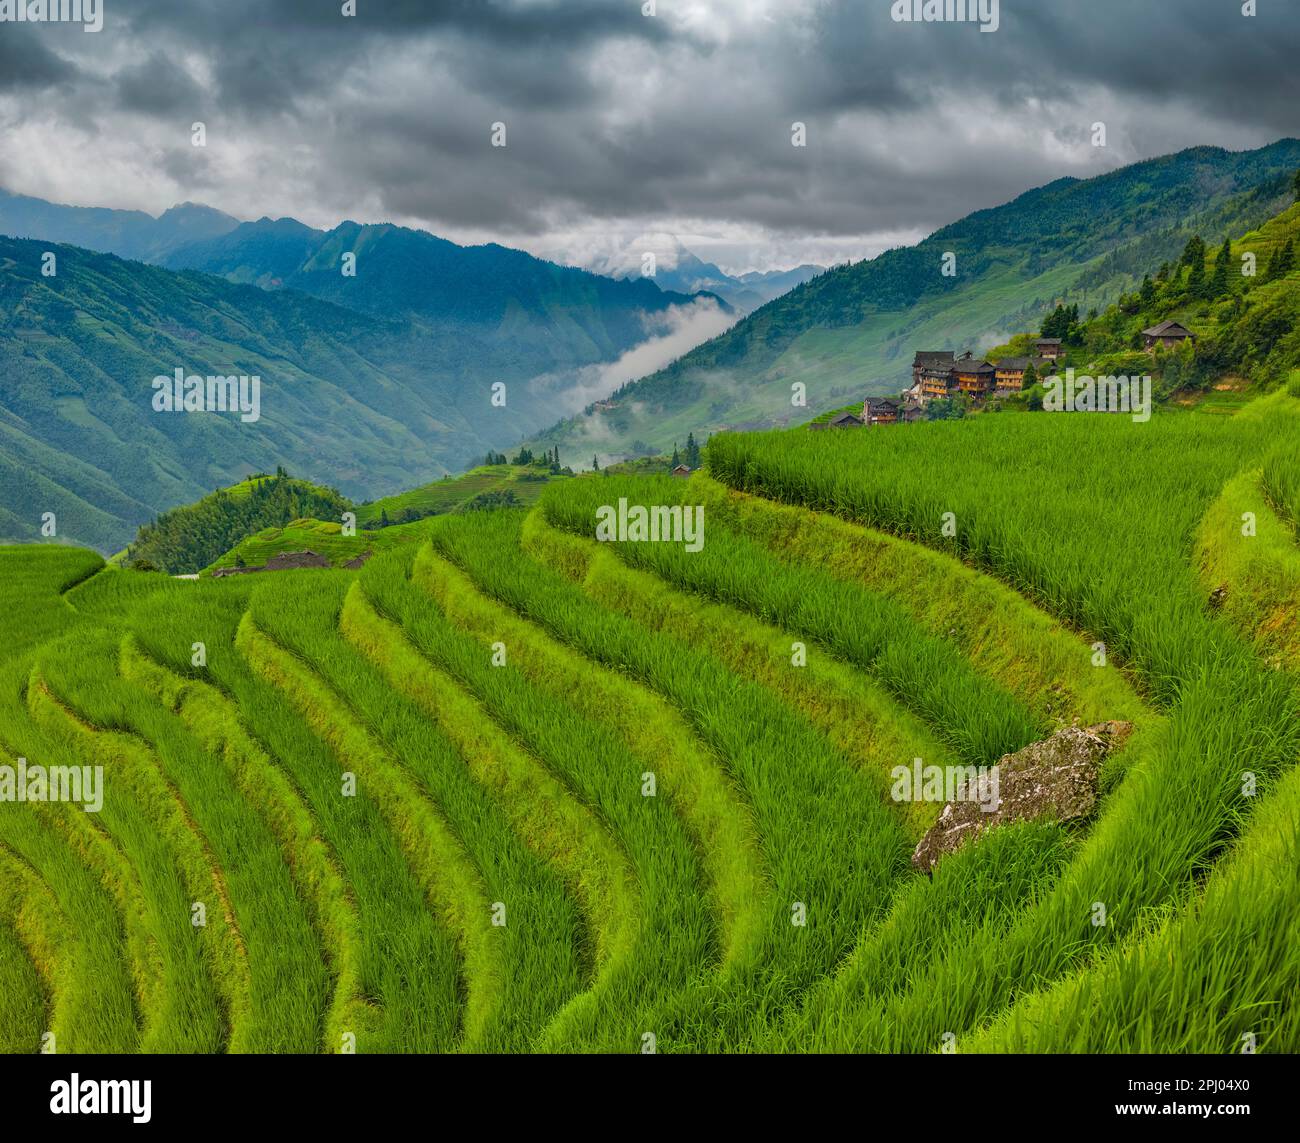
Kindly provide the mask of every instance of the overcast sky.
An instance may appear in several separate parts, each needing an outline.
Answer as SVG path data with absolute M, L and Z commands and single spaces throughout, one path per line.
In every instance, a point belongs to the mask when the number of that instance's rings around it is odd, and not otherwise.
M 356 0 L 356 17 L 342 16 L 343 0 L 103 0 L 103 32 L 57 25 L 0 23 L 0 187 L 58 201 L 159 211 L 184 199 L 209 203 L 241 218 L 290 215 L 321 227 L 346 219 L 413 224 L 461 242 L 493 240 L 583 264 L 597 264 L 649 234 L 677 234 L 693 251 L 734 271 L 859 259 L 1063 175 L 1084 176 L 1191 145 L 1257 146 L 1300 131 L 1300 1 L 1258 0 L 1258 16 L 1243 17 L 1239 0 L 1000 0 L 998 30 L 987 34 L 974 24 L 896 24 L 889 0 L 656 0 L 653 17 L 636 0 Z M 791 124 L 806 123 L 807 147 L 791 146 Z M 194 121 L 206 124 L 207 148 L 190 144 Z M 1091 124 L 1106 123 L 1107 146 L 1091 145 Z M 505 123 L 507 147 L 491 146 L 492 124 Z

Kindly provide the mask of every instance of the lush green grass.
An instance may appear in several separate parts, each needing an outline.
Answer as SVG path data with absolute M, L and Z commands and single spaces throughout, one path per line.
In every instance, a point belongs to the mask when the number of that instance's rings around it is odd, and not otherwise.
M 867 1001 L 856 1020 L 839 1013 L 821 1029 L 819 1043 L 931 1048 L 945 1029 L 957 1032 L 991 1016 L 1013 996 L 1017 979 L 1054 979 L 1095 950 L 1141 928 L 1149 911 L 1186 901 L 1200 869 L 1230 842 L 1253 803 L 1243 795 L 1242 772 L 1254 773 L 1265 790 L 1300 754 L 1296 696 L 1284 679 L 1264 669 L 1223 623 L 1209 614 L 1187 557 L 1190 535 L 1219 489 L 1256 450 L 1265 451 L 1295 428 L 1296 413 L 1281 396 L 1226 422 L 1170 417 L 1139 426 L 1109 418 L 987 418 L 968 426 L 928 425 L 926 434 L 860 434 L 856 440 L 783 437 L 715 438 L 709 446 L 709 467 L 725 481 L 931 542 L 994 572 L 1068 622 L 1101 635 L 1169 714 L 1169 724 L 1108 800 L 1102 818 L 1052 892 L 1001 936 L 984 934 L 930 962 L 908 995 Z M 943 451 L 950 478 L 939 488 L 926 478 L 917 452 L 927 434 L 930 448 Z M 1107 926 L 1091 926 L 1088 911 L 1095 900 L 1107 904 Z M 957 536 L 942 535 L 944 512 L 956 515 Z M 1014 470 L 1020 479 L 1011 487 L 1001 477 Z
M 1262 475 L 1262 487 L 1273 509 L 1290 524 L 1297 538 L 1300 539 L 1300 462 L 1297 458 L 1295 447 L 1293 443 L 1289 449 L 1281 449 L 1266 461 Z
M 466 575 L 428 549 L 421 552 L 412 570 L 414 583 L 433 597 L 449 620 L 488 647 L 499 640 L 508 649 L 509 661 L 535 685 L 573 706 L 584 717 L 597 721 L 615 708 L 628 714 L 613 728 L 644 769 L 665 781 L 665 792 L 697 841 L 719 922 L 722 963 L 726 966 L 751 955 L 769 890 L 749 810 L 727 780 L 723 764 L 700 742 L 687 721 L 665 700 L 619 673 L 599 667 L 476 590 Z
M 334 853 L 357 913 L 359 932 L 358 991 L 368 1004 L 350 1028 L 358 1052 L 447 1050 L 455 1046 L 461 1014 L 453 938 L 429 910 L 423 890 L 368 783 L 360 782 L 355 797 L 343 797 L 338 757 L 283 693 L 265 683 L 234 646 L 253 583 L 242 579 L 182 585 L 185 593 L 163 610 L 142 609 L 131 623 L 141 649 L 179 675 L 208 679 L 238 712 L 241 723 L 226 733 L 248 733 L 299 793 L 321 839 Z M 197 638 L 214 650 L 205 669 L 191 666 L 191 645 Z M 328 1051 L 342 1051 L 341 1041 L 325 1044 Z M 286 573 L 291 579 L 328 573 Z
M 680 543 L 612 543 L 608 546 L 635 567 L 651 570 L 682 587 L 754 612 L 805 638 L 816 640 L 872 677 L 929 722 L 953 750 L 973 763 L 989 763 L 1043 736 L 1044 725 L 1011 696 L 975 674 L 956 650 L 920 630 L 903 609 L 887 598 L 805 565 L 784 563 L 746 537 L 710 519 L 701 551 L 691 553 Z M 613 477 L 605 481 L 580 481 L 543 501 L 547 518 L 578 533 L 593 534 L 597 509 L 626 498 L 633 504 L 694 504 L 691 489 L 672 477 L 635 482 Z
M 569 582 L 519 551 L 520 523 L 516 514 L 492 513 L 455 528 L 437 527 L 432 538 L 438 551 L 466 571 L 480 588 L 595 660 L 632 674 L 683 710 L 703 739 L 727 760 L 733 778 L 753 808 L 754 820 L 769 856 L 774 893 L 758 965 L 733 975 L 733 990 L 706 1003 L 680 1004 L 661 1042 L 696 1048 L 735 1046 L 754 1021 L 781 1007 L 817 976 L 826 973 L 879 912 L 901 870 L 907 842 L 901 824 L 882 803 L 872 783 L 772 692 L 731 675 L 717 660 L 694 647 L 608 612 Z M 796 924 L 800 905 L 805 910 L 806 924 Z
M 492 492 L 511 492 L 524 507 L 535 502 L 548 483 L 565 477 L 551 475 L 545 468 L 505 464 L 479 466 L 454 478 L 449 477 L 391 496 L 361 505 L 356 509 L 360 527 L 376 528 L 384 512 L 392 522 L 402 519 L 403 514 L 413 512 L 422 517 L 452 512 L 466 508 L 476 497 Z
M 792 636 L 726 605 L 708 603 L 674 590 L 648 574 L 631 569 L 593 545 L 547 527 L 536 516 L 530 522 L 527 547 L 545 562 L 551 556 L 557 566 L 571 566 L 588 597 L 650 629 L 667 633 L 720 659 L 731 671 L 776 692 L 814 724 L 844 756 L 853 760 L 884 797 L 892 783 L 889 773 L 893 766 L 921 757 L 927 764 L 948 765 L 957 761 L 928 727 L 873 683 L 830 655 L 813 654 L 801 668 L 792 668 Z M 941 807 L 933 803 L 909 802 L 899 805 L 888 804 L 904 816 L 909 834 L 918 837 L 934 822 Z
M 534 686 L 512 668 L 491 665 L 491 648 L 456 632 L 430 612 L 426 597 L 403 588 L 391 561 L 365 577 L 383 607 L 400 616 L 415 645 L 491 709 L 503 728 L 576 792 L 611 828 L 627 851 L 639 887 L 642 937 L 605 982 L 599 979 L 590 1001 L 560 1014 L 559 1024 L 547 1029 L 538 1047 L 638 1051 L 642 1033 L 657 1030 L 646 1014 L 670 989 L 684 985 L 691 973 L 719 960 L 720 918 L 711 910 L 697 851 L 668 798 L 642 796 L 644 766 L 611 729 L 589 719 Z
M 986 417 L 899 433 L 724 435 L 710 442 L 707 477 L 594 476 L 553 482 L 530 511 L 453 512 L 376 534 L 375 556 L 358 572 L 315 570 L 192 582 L 112 567 L 68 547 L 0 548 L 0 604 L 12 618 L 0 655 L 0 756 L 104 765 L 105 807 L 0 803 L 0 1049 L 31 1052 L 50 1030 L 62 1051 L 343 1051 L 546 1051 L 683 1051 L 934 1051 L 954 1036 L 958 1050 L 1233 1051 L 1247 1032 L 1268 1052 L 1300 1046 L 1294 997 L 1300 693 L 1295 686 L 1296 544 L 1284 512 L 1300 403 L 1280 392 L 1227 417 Z M 1025 823 L 993 831 L 921 876 L 906 857 L 938 807 L 893 804 L 888 770 L 910 760 L 987 762 L 1064 724 L 1132 720 L 1138 731 L 1106 767 L 1099 813 L 1083 824 Z M 596 508 L 628 501 L 704 506 L 704 547 L 595 541 Z M 194 902 L 207 905 L 207 926 L 190 925 Z
M 421 522 L 371 530 L 358 528 L 352 536 L 343 534 L 342 525 L 337 522 L 301 519 L 284 526 L 265 529 L 243 540 L 203 570 L 203 574 L 210 574 L 214 569 L 239 566 L 262 567 L 272 556 L 292 552 L 312 551 L 327 558 L 333 567 L 338 567 L 366 553 L 374 553 L 405 543 L 417 542 L 425 530 Z
M 1221 611 L 1270 665 L 1300 671 L 1300 550 L 1291 527 L 1274 512 L 1268 483 L 1261 484 L 1260 474 L 1251 469 L 1232 479 L 1209 509 L 1197 529 L 1195 556 L 1204 592 L 1219 594 Z

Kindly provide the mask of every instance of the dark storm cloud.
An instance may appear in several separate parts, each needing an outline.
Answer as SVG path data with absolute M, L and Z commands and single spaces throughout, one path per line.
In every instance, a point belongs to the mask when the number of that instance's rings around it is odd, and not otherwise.
M 60 83 L 74 75 L 74 69 L 56 54 L 52 50 L 41 33 L 44 29 L 9 24 L 0 26 L 0 92 L 31 88 Z
M 997 33 L 963 25 L 894 23 L 888 0 L 658 0 L 656 17 L 643 16 L 640 0 L 358 0 L 354 19 L 340 16 L 341 0 L 192 0 L 186 3 L 106 0 L 103 34 L 45 39 L 41 50 L 20 50 L 0 27 L 0 90 L 19 82 L 61 85 L 63 105 L 85 115 L 86 93 L 110 84 L 115 98 L 98 102 L 94 127 L 104 138 L 125 134 L 182 187 L 197 186 L 223 207 L 222 181 L 241 172 L 186 153 L 176 133 L 200 118 L 239 155 L 245 196 L 283 205 L 309 201 L 320 213 L 354 214 L 361 202 L 383 215 L 424 220 L 432 228 L 525 236 L 608 221 L 715 220 L 790 237 L 927 230 L 1064 174 L 1086 176 L 1130 161 L 1202 143 L 1242 147 L 1297 133 L 1300 81 L 1290 63 L 1300 39 L 1300 4 L 1262 3 L 1258 17 L 1245 18 L 1237 0 L 1001 0 Z M 509 147 L 489 146 L 491 123 L 507 123 Z M 1090 125 L 1106 121 L 1109 147 L 1091 148 Z M 790 146 L 795 120 L 807 123 L 808 147 Z
M 118 105 L 123 109 L 153 116 L 171 115 L 176 108 L 187 106 L 200 107 L 204 101 L 203 93 L 195 81 L 170 58 L 163 53 L 155 51 L 146 59 L 117 73 L 114 79 Z

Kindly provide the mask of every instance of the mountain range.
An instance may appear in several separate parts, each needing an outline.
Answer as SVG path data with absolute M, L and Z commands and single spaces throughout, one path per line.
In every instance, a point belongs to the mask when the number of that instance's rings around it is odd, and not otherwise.
M 656 256 L 654 280 L 660 288 L 690 294 L 705 292 L 720 297 L 741 314 L 746 314 L 824 272 L 825 267 L 806 263 L 786 270 L 752 271 L 738 275 L 730 275 L 714 263 L 701 259 L 674 237 L 657 235 L 630 244 L 613 256 L 595 260 L 589 268 L 618 279 L 641 277 L 644 251 L 652 251 Z
M 756 428 L 798 422 L 857 398 L 900 391 L 917 350 L 988 348 L 1035 324 L 1046 311 L 1068 298 L 1087 310 L 1102 309 L 1165 260 L 1177 257 L 1195 232 L 1209 243 L 1252 229 L 1290 204 L 1290 181 L 1300 162 L 1300 140 L 1286 139 L 1256 150 L 1237 152 L 1203 146 L 1124 167 L 1090 179 L 1063 178 L 943 227 L 915 246 L 890 250 L 872 260 L 832 268 L 751 313 L 727 331 L 536 438 L 534 445 L 607 460 L 667 451 L 693 431 L 697 438 L 727 428 Z M 804 386 L 807 404 L 798 404 L 796 382 Z
M 900 389 L 916 349 L 981 348 L 1004 342 L 1062 300 L 1102 309 L 1198 233 L 1209 243 L 1249 230 L 1288 205 L 1300 142 L 1285 140 L 1251 152 L 1196 148 L 1084 180 L 1062 179 L 956 221 L 917 245 L 817 274 L 739 320 L 717 291 L 689 293 L 723 272 L 685 254 L 651 280 L 615 280 L 495 245 L 465 247 L 407 228 L 346 222 L 326 232 L 289 219 L 245 222 L 187 203 L 160 216 L 60 206 L 15 196 L 0 196 L 0 233 L 44 233 L 0 240 L 0 539 L 35 539 L 46 513 L 55 514 L 59 537 L 107 551 L 122 547 L 139 525 L 166 509 L 279 464 L 357 500 L 372 499 L 466 468 L 488 453 L 527 440 L 538 449 L 558 447 L 566 465 L 654 453 L 720 429 L 798 422 L 853 398 Z M 183 375 L 257 375 L 262 383 L 262 417 L 253 425 L 221 412 L 158 413 L 151 406 L 153 378 Z M 696 348 L 681 333 L 682 315 L 704 312 L 729 329 Z M 666 354 L 656 361 L 643 348 L 658 342 Z
M 62 537 L 107 551 L 119 546 L 157 512 L 281 463 L 360 501 L 459 471 L 578 407 L 565 394 L 591 371 L 676 332 L 684 314 L 703 309 L 730 321 L 725 301 L 662 290 L 652 281 L 617 281 L 496 245 L 464 247 L 414 229 L 347 222 L 324 232 L 287 219 L 242 223 L 209 208 L 185 204 L 154 218 L 139 212 L 67 207 L 9 194 L 0 198 L 0 235 L 0 267 L 0 539 L 31 539 L 46 512 L 54 512 Z M 209 413 L 157 415 L 151 407 L 152 380 L 178 370 L 198 376 L 257 375 L 263 385 L 265 412 L 256 425 Z

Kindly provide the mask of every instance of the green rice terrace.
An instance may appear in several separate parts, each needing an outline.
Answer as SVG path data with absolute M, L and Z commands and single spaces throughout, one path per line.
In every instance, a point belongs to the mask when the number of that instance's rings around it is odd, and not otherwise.
M 417 507 L 424 518 L 383 530 L 364 565 L 190 579 L 106 564 L 95 552 L 54 545 L 0 548 L 0 754 L 8 765 L 102 767 L 102 805 L 0 798 L 0 1050 L 35 1053 L 52 1036 L 60 1052 L 1240 1052 L 1300 1051 L 1300 398 L 1279 390 L 1224 416 L 982 416 L 881 431 L 716 433 L 691 477 L 605 475 L 527 482 L 529 495 L 460 513 L 434 501 L 438 484 L 379 508 Z M 1001 823 L 922 870 L 910 859 L 944 803 L 895 797 L 895 766 L 985 767 L 1071 726 L 1132 724 L 1101 764 L 1095 813 Z M 597 520 L 618 503 L 703 506 L 703 545 L 597 538 Z M 304 540 L 243 540 L 248 565 Z M 323 520 L 291 524 L 336 565 Z

